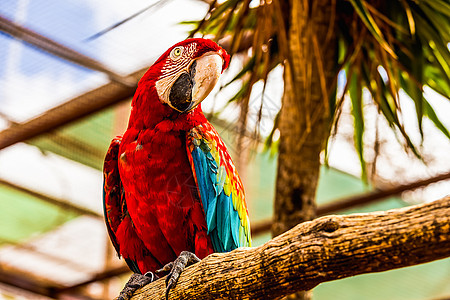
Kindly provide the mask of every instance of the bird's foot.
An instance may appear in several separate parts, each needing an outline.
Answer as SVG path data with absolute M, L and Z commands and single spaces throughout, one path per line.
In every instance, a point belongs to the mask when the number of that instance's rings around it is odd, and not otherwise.
M 176 260 L 165 265 L 163 268 L 156 271 L 157 273 L 164 272 L 170 272 L 166 278 L 166 300 L 168 299 L 168 295 L 171 288 L 175 287 L 176 284 L 181 274 L 185 268 L 196 263 L 200 261 L 200 260 L 195 254 L 188 251 L 182 251 Z
M 122 290 L 116 300 L 127 300 L 131 298 L 135 292 L 135 291 L 152 282 L 159 278 L 157 275 L 151 272 L 148 272 L 143 275 L 137 273 L 133 273 L 130 278 L 128 282 L 127 282 Z

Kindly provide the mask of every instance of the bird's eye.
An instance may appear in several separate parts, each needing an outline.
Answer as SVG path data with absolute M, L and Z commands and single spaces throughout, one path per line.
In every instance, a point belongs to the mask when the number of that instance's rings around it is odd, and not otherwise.
M 179 58 L 179 56 L 180 58 L 183 52 L 183 48 L 181 47 L 177 47 L 172 50 L 170 55 L 173 60 L 175 60 Z

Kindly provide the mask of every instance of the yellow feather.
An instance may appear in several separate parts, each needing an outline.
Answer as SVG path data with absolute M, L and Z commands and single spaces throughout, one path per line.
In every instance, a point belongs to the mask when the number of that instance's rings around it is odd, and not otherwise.
M 224 191 L 227 196 L 230 196 L 231 192 L 231 187 L 230 178 L 227 173 L 227 177 L 224 184 Z
M 246 238 L 244 231 L 244 229 L 241 225 L 239 228 L 239 240 L 240 246 L 245 246 L 245 242 Z
M 234 208 L 239 212 L 239 206 L 238 199 L 235 188 L 234 187 L 233 185 L 232 190 L 232 199 Z
M 238 197 L 238 212 L 241 218 L 244 218 L 245 216 L 245 211 L 244 211 L 242 203 L 243 199 L 240 197 Z
M 220 165 L 220 161 L 219 150 L 218 152 L 216 147 L 213 149 L 215 150 L 213 154 L 213 156 L 215 160 L 219 167 Z

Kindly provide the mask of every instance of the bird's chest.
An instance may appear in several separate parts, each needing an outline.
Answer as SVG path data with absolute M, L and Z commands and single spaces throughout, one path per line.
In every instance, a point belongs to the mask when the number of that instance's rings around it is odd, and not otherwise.
M 119 169 L 125 192 L 128 209 L 142 214 L 158 214 L 163 210 L 178 209 L 182 207 L 189 208 L 193 203 L 196 192 L 195 184 L 186 151 L 184 131 L 166 131 L 154 129 L 153 130 L 127 131 L 124 136 L 120 151 L 119 162 Z

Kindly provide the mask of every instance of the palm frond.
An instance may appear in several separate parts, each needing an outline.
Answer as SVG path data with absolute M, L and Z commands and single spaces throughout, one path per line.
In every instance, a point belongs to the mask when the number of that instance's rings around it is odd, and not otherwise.
M 373 0 L 333 0 L 333 26 L 330 25 L 327 36 L 335 35 L 338 39 L 338 55 L 336 59 L 335 78 L 330 87 L 320 81 L 324 103 L 320 109 L 305 110 L 305 114 L 310 115 L 310 127 L 321 113 L 329 114 L 335 127 L 339 119 L 341 108 L 345 95 L 349 95 L 352 106 L 352 112 L 355 122 L 355 145 L 361 162 L 363 174 L 367 174 L 364 150 L 364 89 L 369 92 L 380 113 L 410 151 L 420 158 L 420 151 L 408 135 L 402 120 L 401 102 L 405 100 L 400 95 L 399 91 L 404 90 L 414 103 L 419 131 L 423 138 L 423 119 L 427 118 L 446 136 L 450 138 L 449 131 L 440 120 L 424 96 L 424 85 L 429 87 L 450 100 L 450 54 L 448 46 L 450 42 L 450 3 L 445 0 L 395 0 L 391 1 Z M 240 101 L 247 99 L 254 83 L 261 80 L 265 83 L 268 73 L 279 64 L 293 64 L 293 56 L 289 49 L 289 6 L 287 1 L 260 1 L 260 5 L 253 7 L 254 1 L 240 0 L 230 0 L 214 4 L 196 32 L 204 34 L 215 34 L 216 39 L 228 40 L 228 49 L 232 55 L 250 55 L 243 69 L 230 82 L 242 81 L 242 87 L 231 100 Z M 322 68 L 322 53 L 327 50 L 315 40 L 313 35 L 307 35 L 311 42 L 309 48 L 303 50 L 319 69 Z M 338 74 L 344 69 L 347 77 L 343 96 L 336 100 L 336 89 Z M 303 66 L 306 77 L 312 64 Z M 247 41 L 243 42 L 245 32 Z M 308 101 L 306 94 L 305 109 Z
M 393 129 L 400 133 L 406 145 L 420 159 L 420 152 L 408 135 L 403 125 L 399 93 L 400 89 L 404 90 L 414 102 L 416 110 L 417 122 L 420 133 L 423 137 L 422 121 L 424 117 L 428 118 L 448 137 L 448 132 L 425 99 L 423 87 L 427 85 L 450 100 L 449 88 L 450 72 L 450 53 L 448 49 L 450 20 L 448 16 L 450 9 L 448 4 L 439 0 L 422 1 L 418 2 L 406 0 L 390 1 L 375 1 L 367 2 L 363 0 L 348 0 L 353 9 L 343 9 L 338 22 L 340 35 L 344 45 L 344 51 L 346 59 L 342 63 L 347 72 L 359 73 L 361 79 L 360 90 L 367 88 L 381 113 Z M 363 125 L 363 119 L 356 113 L 358 106 L 357 101 L 363 101 L 355 91 L 350 91 L 350 95 L 355 123 L 355 146 L 360 156 L 361 163 L 364 164 L 361 142 L 361 129 Z M 371 34 L 361 39 L 361 27 L 365 28 Z M 358 26 L 354 25 L 354 15 L 358 16 Z M 379 73 L 383 70 L 384 75 Z
M 349 92 L 351 101 L 352 109 L 351 111 L 354 119 L 355 128 L 354 135 L 356 149 L 361 163 L 362 169 L 362 177 L 365 181 L 367 178 L 366 165 L 364 157 L 364 144 L 363 140 L 364 126 L 363 103 L 362 95 L 361 80 L 361 76 L 358 76 L 358 74 L 354 74 L 352 77 L 348 78 L 349 82 Z

